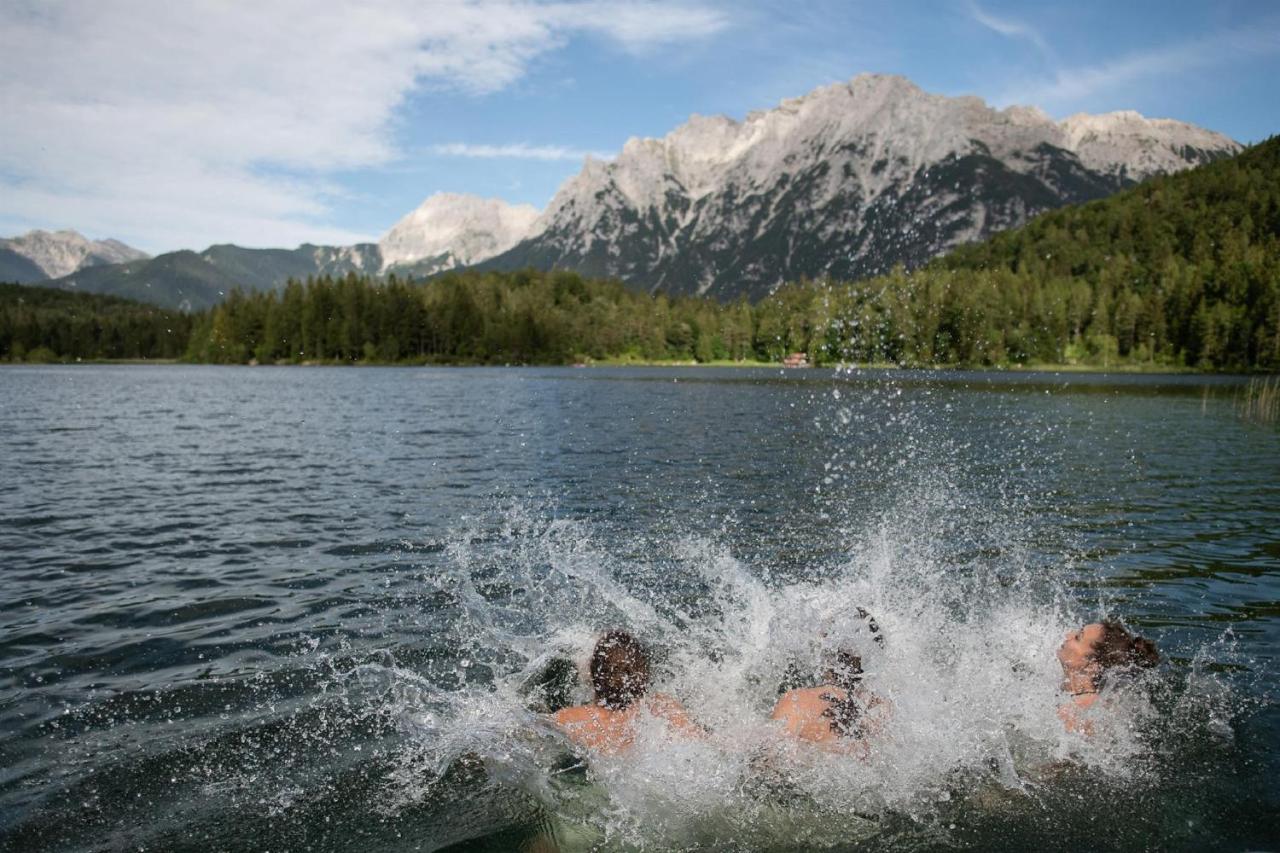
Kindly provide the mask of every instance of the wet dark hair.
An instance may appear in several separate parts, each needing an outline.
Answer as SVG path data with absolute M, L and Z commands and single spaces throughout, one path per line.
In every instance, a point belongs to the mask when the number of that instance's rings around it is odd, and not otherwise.
M 1102 621 L 1103 635 L 1093 646 L 1088 656 L 1090 661 L 1097 663 L 1104 674 L 1130 672 L 1138 668 L 1151 668 L 1159 663 L 1160 657 L 1155 645 L 1149 640 L 1131 633 L 1117 621 L 1113 620 Z
M 799 687 L 812 686 L 819 682 L 841 687 L 847 690 L 860 682 L 863 676 L 862 657 L 846 647 L 840 647 L 829 664 L 819 671 L 803 669 L 799 663 L 793 660 L 788 665 L 778 687 L 778 695 Z M 855 607 L 856 614 L 866 622 L 872 641 L 879 647 L 884 648 L 885 639 L 875 618 L 862 607 Z
M 608 632 L 598 641 L 592 654 L 590 664 L 591 681 L 598 703 L 612 710 L 624 710 L 649 691 L 651 676 L 648 656 L 642 644 L 626 631 L 616 629 Z
M 862 720 L 864 713 L 862 706 L 847 687 L 844 698 L 830 693 L 821 695 L 828 703 L 828 707 L 822 712 L 822 716 L 828 718 L 830 729 L 836 734 L 843 737 L 859 738 L 865 736 L 865 728 Z
M 841 648 L 836 653 L 834 659 L 827 668 L 824 677 L 824 681 L 845 690 L 852 690 L 861 682 L 864 671 L 861 656 L 845 648 Z
M 865 735 L 864 710 L 860 701 L 855 697 L 854 692 L 861 682 L 864 674 L 861 655 L 843 646 L 837 650 L 824 675 L 824 681 L 845 691 L 844 698 L 833 694 L 823 694 L 829 705 L 821 714 L 828 719 L 831 730 L 841 737 L 860 738 Z M 884 647 L 884 638 L 874 617 L 861 607 L 857 607 L 856 611 L 859 617 L 865 620 L 874 643 L 880 647 Z
M 854 692 L 862 680 L 863 672 L 861 656 L 845 648 L 840 648 L 824 673 L 824 682 L 845 691 L 843 698 L 833 693 L 826 693 L 821 696 L 830 704 L 821 714 L 829 719 L 831 730 L 841 737 L 862 737 L 865 733 L 862 721 L 863 709 Z
M 861 656 L 847 647 L 842 647 L 837 650 L 834 658 L 827 668 L 824 677 L 825 681 L 846 690 L 853 690 L 861 681 L 864 673 Z M 866 621 L 873 642 L 880 647 L 884 647 L 884 638 L 874 617 L 861 607 L 856 607 L 857 616 Z

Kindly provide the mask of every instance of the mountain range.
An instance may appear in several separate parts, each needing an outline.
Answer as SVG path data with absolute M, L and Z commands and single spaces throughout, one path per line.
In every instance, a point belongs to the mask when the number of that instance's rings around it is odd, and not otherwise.
M 723 117 L 696 117 L 661 139 L 631 139 L 613 162 L 588 161 L 581 173 L 565 183 L 523 242 L 484 263 L 495 268 L 572 268 L 586 275 L 615 277 L 649 290 L 758 298 L 799 277 L 865 278 L 901 263 L 913 267 L 953 247 L 1023 223 L 1040 211 L 1104 196 L 1156 174 L 1174 172 L 1239 152 L 1241 146 L 1224 136 L 1180 122 L 1147 119 L 1133 112 L 1074 116 L 1058 123 L 1035 108 L 993 109 L 977 98 L 930 95 L 900 76 L 861 75 L 846 83 L 825 87 L 739 122 Z
M 147 254 L 115 240 L 91 241 L 72 229 L 53 232 L 34 230 L 19 237 L 0 240 L 0 282 L 31 283 L 59 277 L 90 267 L 117 264 L 150 258 Z
M 902 264 L 912 268 L 955 246 L 1022 224 L 1041 211 L 1105 196 L 1157 174 L 1172 173 L 1240 152 L 1241 145 L 1220 134 L 1170 119 L 1149 119 L 1133 112 L 1073 116 L 1058 122 L 1032 107 L 991 108 L 979 98 L 930 95 L 900 76 L 862 75 L 737 120 L 695 116 L 663 138 L 632 138 L 612 161 L 587 158 L 581 171 L 564 183 L 545 210 L 454 194 L 435 194 L 394 226 L 377 245 L 252 249 L 224 245 L 111 264 L 85 263 L 51 278 L 50 285 L 128 296 L 173 307 L 206 308 L 234 286 L 250 289 L 278 288 L 287 278 L 350 272 L 428 276 L 463 266 L 508 270 L 524 267 L 574 269 L 586 275 L 620 278 L 636 289 L 711 295 L 722 299 L 763 297 L 785 281 L 806 277 L 863 278 Z

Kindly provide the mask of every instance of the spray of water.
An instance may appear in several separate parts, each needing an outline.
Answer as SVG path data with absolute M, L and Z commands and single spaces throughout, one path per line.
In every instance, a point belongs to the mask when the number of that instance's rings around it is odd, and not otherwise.
M 394 776 L 392 803 L 425 798 L 469 764 L 491 785 L 534 804 L 559 825 L 614 844 L 721 844 L 771 833 L 794 842 L 801 831 L 817 838 L 839 825 L 841 841 L 882 831 L 887 814 L 927 821 L 962 788 L 1035 789 L 1064 761 L 1121 778 L 1142 764 L 1141 722 L 1154 712 L 1139 690 L 1111 695 L 1091 738 L 1067 732 L 1058 716 L 1060 672 L 1054 653 L 1065 632 L 1084 618 L 1034 584 L 983 571 L 962 571 L 932 555 L 928 540 L 901 536 L 888 520 L 848 542 L 845 562 L 821 568 L 814 581 L 771 582 L 715 541 L 690 535 L 665 544 L 637 543 L 621 551 L 650 557 L 626 560 L 597 545 L 589 525 L 561 520 L 543 521 L 520 508 L 508 508 L 499 536 L 460 535 L 450 552 L 453 568 L 429 580 L 459 602 L 455 626 L 460 689 L 447 689 L 417 675 L 399 672 L 396 702 L 412 745 Z M 658 689 L 678 697 L 711 734 L 705 740 L 672 740 L 659 721 L 642 719 L 634 748 L 620 757 L 586 756 L 587 770 L 575 769 L 569 745 L 548 719 L 537 684 L 558 660 L 580 669 L 601 629 L 628 627 L 654 649 L 659 661 Z M 835 755 L 786 739 L 768 718 L 783 683 L 797 672 L 816 675 L 834 643 L 855 648 L 863 657 L 866 685 L 892 707 L 889 725 L 873 739 L 866 758 Z M 571 672 L 567 702 L 590 701 L 585 677 Z M 875 643 L 861 609 L 875 618 L 885 642 Z
M 487 806 L 455 809 L 456 822 L 442 837 L 479 837 L 524 814 L 562 847 L 694 847 L 841 846 L 879 835 L 948 843 L 959 804 L 993 813 L 1040 802 L 1057 786 L 1085 780 L 1092 790 L 1157 783 L 1162 716 L 1144 683 L 1105 690 L 1090 736 L 1069 732 L 1059 717 L 1061 670 L 1054 654 L 1067 631 L 1100 615 L 1097 603 L 1084 607 L 1066 585 L 1071 556 L 1064 550 L 1060 572 L 1033 558 L 1019 537 L 1018 496 L 997 487 L 998 499 L 974 494 L 947 464 L 926 464 L 958 449 L 946 436 L 930 435 L 893 396 L 879 398 L 876 428 L 908 436 L 874 464 L 852 452 L 832 457 L 815 492 L 825 502 L 834 557 L 797 567 L 745 561 L 716 536 L 691 532 L 646 537 L 509 503 L 458 531 L 445 551 L 447 565 L 422 579 L 433 601 L 448 603 L 451 679 L 386 668 L 388 702 L 409 740 L 388 780 L 387 809 L 409 808 L 433 797 Z M 546 713 L 555 704 L 590 702 L 584 664 L 601 630 L 623 626 L 643 639 L 657 657 L 657 689 L 677 697 L 710 733 L 705 739 L 674 739 L 659 720 L 640 717 L 634 747 L 621 757 L 577 754 Z M 834 646 L 851 647 L 863 657 L 865 687 L 887 702 L 889 723 L 871 738 L 866 756 L 838 755 L 787 739 L 768 717 L 782 686 L 800 676 L 813 682 Z M 1176 695 L 1180 723 L 1229 729 L 1231 699 L 1212 676 Z M 838 504 L 859 491 L 859 478 L 895 479 L 894 499 L 878 511 L 841 519 Z M 850 431 L 868 422 L 866 409 L 847 404 L 833 388 L 832 420 L 814 427 Z M 871 635 L 871 615 L 884 642 Z

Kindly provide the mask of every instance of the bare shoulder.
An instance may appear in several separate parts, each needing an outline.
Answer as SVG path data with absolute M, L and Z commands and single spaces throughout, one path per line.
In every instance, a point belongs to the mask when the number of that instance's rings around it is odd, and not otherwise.
M 795 714 L 812 713 L 824 709 L 833 700 L 845 699 L 846 693 L 842 688 L 829 687 L 798 688 L 789 691 L 779 698 L 774 708 L 772 719 L 782 719 Z
M 682 703 L 677 699 L 669 694 L 661 693 L 656 693 L 647 699 L 647 706 L 650 712 L 656 715 L 662 715 L 670 713 L 684 713 L 685 709 Z
M 705 734 L 705 729 L 695 721 L 683 704 L 676 698 L 667 694 L 658 693 L 649 698 L 647 705 L 649 712 L 655 716 L 665 720 L 676 729 L 688 736 L 700 737 Z
M 598 709 L 590 705 L 581 705 L 560 710 L 552 716 L 553 721 L 562 726 L 579 725 L 596 719 Z
M 678 725 L 683 725 L 690 722 L 688 711 L 680 701 L 674 697 L 667 694 L 657 693 L 648 698 L 645 706 L 650 714 L 667 720 Z

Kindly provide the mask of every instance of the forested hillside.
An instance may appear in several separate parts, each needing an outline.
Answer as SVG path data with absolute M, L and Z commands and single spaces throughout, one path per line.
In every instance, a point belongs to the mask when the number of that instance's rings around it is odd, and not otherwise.
M 5 288 L 0 307 L 0 357 L 15 359 L 39 346 L 63 356 L 162 357 L 184 349 L 187 358 L 201 362 L 564 363 L 595 359 L 780 361 L 788 352 L 805 352 L 818 365 L 844 362 L 916 365 L 1083 365 L 1223 370 L 1280 368 L 1280 139 L 1272 139 L 1234 158 L 1170 177 L 1158 178 L 1102 201 L 1050 213 L 980 245 L 965 247 L 911 274 L 901 270 L 859 282 L 801 282 L 785 286 L 756 304 L 635 293 L 616 281 L 589 280 L 571 272 L 460 272 L 424 282 L 356 275 L 290 282 L 282 292 L 231 293 L 223 303 L 191 318 L 121 301 L 62 294 L 66 303 L 30 288 Z
M 629 290 L 619 282 L 587 280 L 574 273 L 521 271 L 514 273 L 451 273 L 425 284 L 408 283 L 393 276 L 384 282 L 351 274 L 340 279 L 320 278 L 303 285 L 292 281 L 282 293 L 232 294 L 222 305 L 198 317 L 188 353 L 193 360 L 211 362 L 344 361 L 468 363 L 556 363 L 627 356 L 651 360 L 682 359 L 744 359 L 752 356 L 754 316 L 748 303 L 725 307 L 711 300 L 655 298 Z
M 1022 228 L 1000 234 L 984 243 L 962 247 L 933 265 L 940 270 L 1008 271 L 1015 274 L 1025 296 L 1034 299 L 1050 292 L 1066 303 L 1071 333 L 1127 357 L 1145 345 L 1157 357 L 1205 366 L 1280 366 L 1280 137 L 1273 138 L 1233 158 L 1173 176 L 1157 178 L 1108 199 L 1045 214 Z
M 29 361 L 51 361 L 63 359 L 116 359 L 177 358 L 185 352 L 193 320 L 187 315 L 115 297 L 12 284 L 0 284 L 0 360 Z

